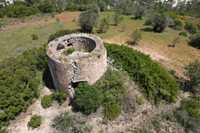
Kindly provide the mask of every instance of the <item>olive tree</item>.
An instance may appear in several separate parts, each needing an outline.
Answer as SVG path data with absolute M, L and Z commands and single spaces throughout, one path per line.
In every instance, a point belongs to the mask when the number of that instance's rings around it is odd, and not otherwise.
M 99 9 L 96 5 L 94 8 L 91 8 L 86 11 L 81 13 L 79 19 L 79 23 L 82 31 L 85 32 L 90 33 L 94 30 L 93 29 L 97 22 L 99 17 Z

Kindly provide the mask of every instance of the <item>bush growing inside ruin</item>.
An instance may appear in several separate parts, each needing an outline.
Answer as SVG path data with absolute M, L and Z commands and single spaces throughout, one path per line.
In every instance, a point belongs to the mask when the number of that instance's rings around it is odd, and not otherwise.
M 108 69 L 106 73 L 104 75 L 95 85 L 96 88 L 101 91 L 103 95 L 103 99 L 102 103 L 103 109 L 104 119 L 109 120 L 113 120 L 119 116 L 121 112 L 122 108 L 123 97 L 125 96 L 126 88 L 125 89 L 123 85 L 123 81 L 121 78 L 120 72 L 109 69 Z
M 33 115 L 28 123 L 28 125 L 27 126 L 32 128 L 35 129 L 33 128 L 38 128 L 42 123 L 42 117 L 38 115 Z
M 52 127 L 59 131 L 61 133 L 89 133 L 91 132 L 91 128 L 86 122 L 86 120 L 83 115 L 79 114 L 72 114 L 68 112 L 64 112 L 66 113 L 63 113 L 59 115 L 55 118 L 54 118 L 53 122 Z
M 69 48 L 67 49 L 63 52 L 65 55 L 69 55 L 73 53 L 75 50 L 74 48 Z
M 200 33 L 197 33 L 193 35 L 190 37 L 190 40 L 189 44 L 194 47 L 200 49 Z
M 43 97 L 42 96 L 41 103 L 41 104 L 43 108 L 48 108 L 52 105 L 53 101 L 53 96 L 51 95 L 47 95 Z
M 89 115 L 91 113 L 96 112 L 97 108 L 101 105 L 102 101 L 102 94 L 100 90 L 85 83 L 81 83 L 81 85 L 80 83 L 76 89 L 75 88 L 75 93 L 76 95 L 72 105 L 73 105 L 73 109 L 76 111 L 79 111 L 83 113 L 84 114 Z
M 179 34 L 180 36 L 187 37 L 188 36 L 187 32 L 180 32 Z
M 121 46 L 109 44 L 106 45 L 106 46 L 108 54 L 109 57 L 114 60 L 114 65 L 120 69 L 126 70 L 130 77 L 140 85 L 141 90 L 149 100 L 155 103 L 158 103 L 163 100 L 167 102 L 173 102 L 175 101 L 177 96 L 178 90 L 179 89 L 175 79 L 170 74 L 168 71 L 163 68 L 157 63 L 156 63 L 150 59 L 150 57 L 143 54 L 139 52 L 125 46 Z
M 88 10 L 81 13 L 79 17 L 79 22 L 82 32 L 90 33 L 92 32 L 94 27 L 97 23 L 99 16 L 99 8 L 95 6 L 93 8 L 89 9 Z

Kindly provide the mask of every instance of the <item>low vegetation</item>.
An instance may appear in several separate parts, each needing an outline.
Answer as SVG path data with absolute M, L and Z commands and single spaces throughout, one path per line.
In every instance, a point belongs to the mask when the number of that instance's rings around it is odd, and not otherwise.
M 33 128 L 38 128 L 42 123 L 42 117 L 38 115 L 33 115 L 28 123 L 28 125 L 27 126 L 32 128 L 35 129 Z
M 42 96 L 41 103 L 41 104 L 43 108 L 48 108 L 52 105 L 53 101 L 53 99 L 52 95 L 47 95 L 43 97 Z
M 97 108 L 101 105 L 102 101 L 102 94 L 99 89 L 96 88 L 88 85 L 85 83 L 83 83 L 79 85 L 75 90 L 76 96 L 73 102 L 73 109 L 76 111 L 80 111 L 85 114 L 87 114 L 87 115 L 91 113 L 96 112 Z
M 60 115 L 55 118 L 54 118 L 53 122 L 52 127 L 56 129 L 61 133 L 75 133 L 73 132 L 82 133 L 90 133 L 91 131 L 91 126 L 89 126 L 86 122 L 86 118 L 84 118 L 84 116 L 80 114 L 72 114 L 68 112 L 67 112 L 60 114 Z
M 65 54 L 63 55 L 67 55 L 66 56 L 71 54 L 76 50 L 73 48 L 70 48 L 66 49 L 63 53 Z
M 189 90 L 195 94 L 200 94 L 200 62 L 198 61 L 194 61 L 196 62 L 193 62 L 186 66 L 185 71 L 186 69 L 185 74 L 189 79 L 188 83 L 189 83 L 191 90 Z
M 39 95 L 39 86 L 41 83 L 41 73 L 47 66 L 47 60 L 44 48 L 40 48 L 36 49 L 28 50 L 21 55 L 15 58 L 10 58 L 2 62 L 1 61 L 0 68 L 0 109 L 0 129 L 4 128 L 9 120 L 14 119 L 16 115 L 17 115 L 21 112 L 26 110 L 27 107 L 31 104 L 33 99 L 38 97 Z
M 142 91 L 150 101 L 152 101 L 156 103 L 158 103 L 162 100 L 164 100 L 168 102 L 172 102 L 176 100 L 177 95 L 178 91 L 178 87 L 175 79 L 163 68 L 158 64 L 153 61 L 147 56 L 139 52 L 132 50 L 132 49 L 125 46 L 120 46 L 109 44 L 107 44 L 106 47 L 108 52 L 108 56 L 114 60 L 114 62 L 115 66 L 128 72 L 129 76 L 140 85 Z

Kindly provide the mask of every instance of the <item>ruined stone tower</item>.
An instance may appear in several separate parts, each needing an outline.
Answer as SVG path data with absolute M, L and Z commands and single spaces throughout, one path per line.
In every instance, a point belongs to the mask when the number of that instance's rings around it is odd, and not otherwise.
M 72 98 L 74 94 L 73 85 L 73 84 L 84 81 L 88 82 L 91 85 L 95 83 L 105 72 L 107 68 L 107 53 L 102 40 L 98 37 L 94 35 L 81 33 L 79 34 L 71 34 L 60 37 L 50 42 L 48 45 L 47 56 L 48 54 L 49 59 L 48 63 L 51 74 L 53 79 L 54 85 L 57 89 L 62 89 L 67 90 L 70 94 Z

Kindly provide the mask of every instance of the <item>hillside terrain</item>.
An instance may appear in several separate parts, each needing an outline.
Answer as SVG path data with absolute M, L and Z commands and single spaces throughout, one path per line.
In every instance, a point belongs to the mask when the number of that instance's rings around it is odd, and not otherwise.
M 26 0 L 12 3 L 5 3 L 0 6 L 0 133 L 200 133 L 200 13 L 200 2 L 195 0 L 185 1 L 181 1 L 129 0 Z M 91 83 L 89 80 L 96 81 Z

